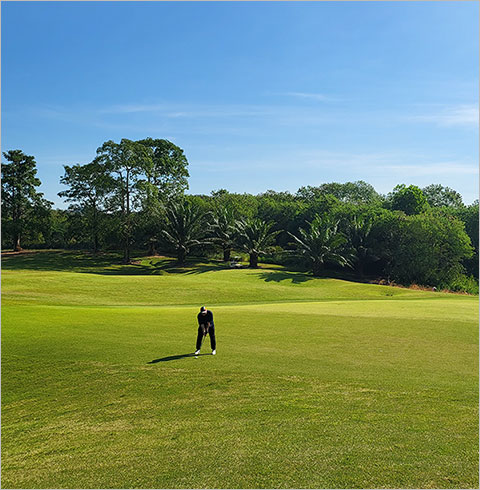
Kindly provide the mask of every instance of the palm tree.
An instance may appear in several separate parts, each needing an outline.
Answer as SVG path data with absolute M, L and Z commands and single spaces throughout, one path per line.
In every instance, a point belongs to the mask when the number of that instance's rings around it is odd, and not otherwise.
M 212 235 L 212 240 L 222 246 L 223 254 L 223 262 L 229 262 L 231 251 L 235 243 L 235 238 L 238 230 L 233 212 L 227 208 L 220 208 L 214 216 L 213 216 L 210 230 Z
M 206 229 L 208 225 L 207 220 L 208 216 L 199 209 L 195 207 L 187 201 L 172 201 L 166 209 L 167 220 L 163 228 L 160 232 L 164 239 L 175 248 L 179 265 L 184 265 L 186 257 L 190 251 L 192 247 L 210 243 L 212 242 L 205 238 L 206 233 Z
M 295 240 L 295 244 L 297 248 L 296 253 L 300 256 L 305 257 L 311 263 L 314 276 L 320 276 L 326 262 L 334 263 L 343 266 L 350 266 L 348 254 L 344 250 L 344 246 L 347 240 L 343 234 L 338 232 L 338 222 L 333 222 L 329 220 L 322 220 L 317 214 L 310 224 L 309 232 L 301 228 L 299 231 L 300 237 L 290 233 L 288 234 Z
M 355 266 L 357 273 L 360 277 L 363 277 L 365 264 L 369 260 L 378 260 L 378 258 L 372 253 L 371 232 L 373 224 L 372 220 L 367 218 L 354 215 L 351 221 L 347 226 L 347 231 L 350 243 L 354 251 L 355 262 Z
M 237 221 L 238 233 L 238 244 L 240 248 L 249 254 L 249 268 L 257 268 L 259 255 L 266 253 L 268 248 L 273 242 L 276 236 L 280 233 L 279 231 L 273 232 L 271 231 L 272 223 L 267 223 L 260 219 L 256 218 L 248 218 Z

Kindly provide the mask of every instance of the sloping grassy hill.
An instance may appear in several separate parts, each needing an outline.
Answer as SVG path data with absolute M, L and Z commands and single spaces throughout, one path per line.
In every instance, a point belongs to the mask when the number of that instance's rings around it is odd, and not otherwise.
M 219 263 L 195 264 L 179 269 L 170 258 L 139 258 L 134 265 L 118 265 L 120 258 L 112 254 L 96 257 L 70 252 L 39 252 L 4 257 L 2 261 L 3 276 L 7 287 L 5 300 L 10 304 L 86 305 L 124 306 L 131 305 L 146 306 L 191 305 L 196 307 L 201 304 L 216 305 L 237 305 L 266 302 L 352 300 L 379 299 L 448 298 L 452 300 L 461 299 L 461 296 L 350 282 L 334 279 L 317 279 L 308 274 L 288 271 L 278 266 L 266 266 L 256 270 L 246 269 L 232 270 Z
M 2 360 L 2 487 L 33 488 L 132 488 L 373 488 L 377 487 L 450 488 L 478 488 L 478 298 L 321 279 L 279 268 L 256 270 L 227 270 L 216 264 L 197 264 L 179 271 L 169 259 L 140 259 L 135 266 L 113 266 L 111 256 L 96 258 L 65 252 L 14 256 L 3 259 Z M 219 351 L 214 358 L 205 346 L 200 357 L 193 357 L 197 311 L 202 303 L 214 311 Z

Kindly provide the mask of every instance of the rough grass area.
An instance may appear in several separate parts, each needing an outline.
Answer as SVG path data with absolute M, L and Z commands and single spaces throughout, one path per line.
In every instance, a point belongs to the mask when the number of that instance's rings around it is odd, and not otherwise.
M 141 259 L 135 266 L 114 265 L 111 255 L 99 259 L 73 253 L 39 254 L 6 257 L 3 264 L 2 353 L 2 487 L 11 488 L 478 488 L 478 298 L 321 279 L 281 269 L 229 270 L 218 264 L 194 264 L 181 271 L 168 259 Z M 204 303 L 214 311 L 219 353 L 214 358 L 205 346 L 197 359 L 193 355 L 198 307 Z

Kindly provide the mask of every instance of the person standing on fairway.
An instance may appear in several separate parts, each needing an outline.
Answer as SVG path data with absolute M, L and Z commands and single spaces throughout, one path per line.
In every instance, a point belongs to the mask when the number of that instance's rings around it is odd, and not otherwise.
M 195 355 L 198 355 L 200 352 L 203 337 L 209 334 L 210 338 L 210 342 L 212 350 L 212 355 L 216 355 L 216 345 L 215 332 L 212 312 L 209 310 L 207 310 L 205 306 L 202 306 L 198 315 L 197 316 L 199 326 L 198 331 L 196 346 L 196 350 Z

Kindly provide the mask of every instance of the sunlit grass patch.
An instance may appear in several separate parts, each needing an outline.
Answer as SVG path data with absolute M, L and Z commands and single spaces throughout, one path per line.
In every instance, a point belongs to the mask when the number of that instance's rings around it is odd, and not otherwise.
M 10 269 L 4 272 L 2 322 L 2 484 L 12 488 L 339 488 L 477 488 L 478 484 L 478 298 L 394 289 L 400 294 L 387 297 L 391 288 L 330 279 L 302 279 L 295 271 L 215 269 L 199 273 L 167 273 L 159 275 L 118 275 L 55 270 Z M 218 354 L 193 357 L 198 307 L 205 303 L 214 311 L 218 344 Z M 207 345 L 201 354 L 211 353 Z

